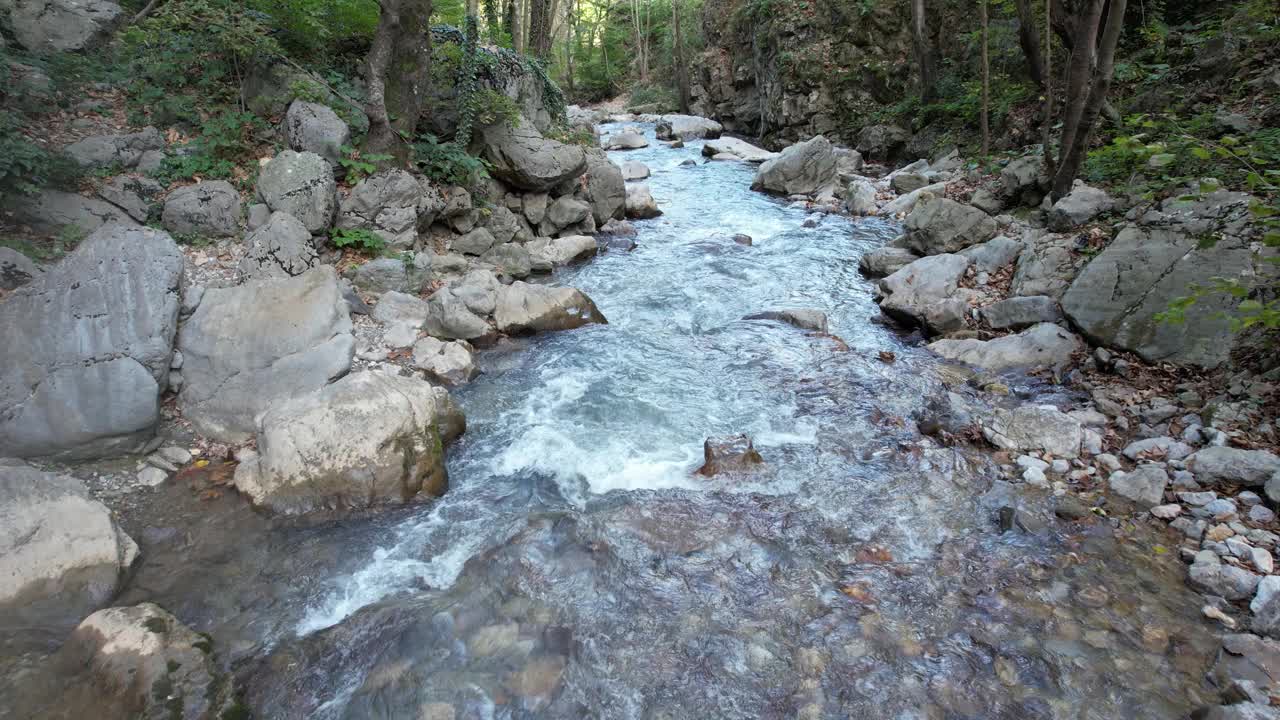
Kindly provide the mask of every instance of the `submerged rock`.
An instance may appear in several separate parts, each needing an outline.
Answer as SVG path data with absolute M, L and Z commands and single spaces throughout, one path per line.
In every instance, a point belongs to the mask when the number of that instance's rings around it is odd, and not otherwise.
M 651 194 L 647 184 L 636 184 L 626 187 L 625 205 L 626 217 L 633 219 L 648 219 L 660 216 L 662 212 Z
M 745 316 L 743 320 L 769 320 L 781 322 L 803 329 L 826 333 L 828 329 L 828 323 L 826 314 L 820 310 L 810 309 L 789 309 L 778 311 L 768 311 Z
M 763 457 L 756 451 L 750 438 L 744 434 L 730 436 L 712 437 L 707 439 L 704 444 L 704 463 L 695 473 L 708 477 L 719 475 L 750 472 L 765 464 Z
M 376 372 L 360 372 L 311 393 L 280 399 L 256 419 L 257 452 L 243 461 L 235 472 L 235 486 L 257 505 L 280 513 L 293 514 L 322 509 L 351 509 L 412 500 L 420 495 L 439 496 L 448 488 L 443 446 L 464 432 L 465 420 L 446 391 L 417 379 Z

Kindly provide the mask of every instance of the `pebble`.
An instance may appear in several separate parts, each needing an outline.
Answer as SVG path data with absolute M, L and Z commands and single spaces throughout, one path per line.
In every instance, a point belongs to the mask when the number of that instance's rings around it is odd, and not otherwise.
M 1071 468 L 1070 463 L 1064 459 L 1054 459 L 1051 465 L 1052 472 L 1058 475 L 1066 474 Z
M 1243 540 L 1237 537 L 1231 537 L 1226 540 L 1224 544 L 1229 554 L 1240 559 L 1248 559 L 1251 553 L 1254 548 Z
M 1250 561 L 1257 570 L 1263 574 L 1270 575 L 1274 570 L 1274 559 L 1270 552 L 1264 549 L 1258 548 L 1252 548 L 1250 552 Z
M 1204 537 L 1209 540 L 1214 541 L 1224 541 L 1228 538 L 1234 536 L 1235 532 L 1227 524 L 1215 524 L 1206 531 Z
M 1250 604 L 1250 610 L 1255 613 L 1259 612 L 1264 605 L 1275 595 L 1280 591 L 1280 576 L 1270 575 L 1261 580 L 1259 584 L 1255 595 Z
M 1187 517 L 1179 517 L 1170 522 L 1170 527 L 1181 532 L 1187 537 L 1198 541 L 1204 534 L 1207 524 L 1204 520 L 1193 520 Z
M 1014 461 L 1018 466 L 1026 469 L 1031 468 L 1035 468 L 1043 472 L 1049 469 L 1050 463 L 1030 455 L 1021 455 Z
M 191 461 L 192 457 L 191 453 L 186 449 L 176 446 L 166 446 L 159 449 L 156 454 L 162 457 L 172 463 L 179 466 L 185 465 Z
M 151 488 L 162 484 L 167 480 L 169 476 L 167 472 L 157 467 L 149 466 L 142 470 L 137 474 L 137 478 L 140 483 Z
M 1216 493 L 1210 492 L 1180 492 L 1176 494 L 1182 502 L 1197 507 L 1205 506 L 1214 501 L 1217 497 Z
M 1218 498 L 1204 505 L 1203 509 L 1207 512 L 1215 519 L 1221 521 L 1225 521 L 1231 519 L 1236 515 L 1237 509 L 1235 503 L 1228 499 L 1222 498 Z
M 168 460 L 157 452 L 151 455 L 146 458 L 146 463 L 151 466 L 169 473 L 176 472 L 178 468 L 175 464 Z
M 1027 467 L 1022 474 L 1022 479 L 1029 484 L 1039 487 L 1048 487 L 1049 484 L 1044 472 L 1040 469 L 1035 467 Z
M 1233 629 L 1236 627 L 1236 621 L 1230 617 L 1226 615 L 1219 609 L 1211 605 L 1205 605 L 1202 609 L 1203 615 L 1208 618 L 1220 621 L 1228 628 Z
M 1166 520 L 1171 520 L 1181 514 L 1183 509 L 1181 505 L 1176 503 L 1154 506 L 1150 511 L 1152 515 L 1158 518 Z
M 1200 487 L 1199 483 L 1195 480 L 1194 474 L 1185 470 L 1176 470 L 1172 475 L 1172 486 L 1179 488 L 1184 488 L 1190 490 L 1195 490 Z
M 181 369 L 184 362 L 184 356 L 180 350 L 175 350 L 172 357 L 170 367 L 175 370 Z
M 1246 491 L 1241 492 L 1235 497 L 1236 501 L 1246 506 L 1254 506 L 1261 503 L 1261 497 L 1253 491 Z
M 1180 460 L 1192 454 L 1193 448 L 1187 444 L 1166 436 L 1154 437 L 1134 442 L 1124 448 L 1123 454 L 1131 460 L 1136 460 L 1141 454 L 1148 453 L 1172 460 Z
M 1099 466 L 1106 470 L 1113 472 L 1120 469 L 1122 466 L 1119 460 L 1113 455 L 1109 453 L 1097 454 L 1095 460 Z
M 1273 522 L 1276 518 L 1275 512 L 1262 505 L 1253 505 L 1249 510 L 1247 516 L 1249 520 L 1259 523 L 1268 523 Z

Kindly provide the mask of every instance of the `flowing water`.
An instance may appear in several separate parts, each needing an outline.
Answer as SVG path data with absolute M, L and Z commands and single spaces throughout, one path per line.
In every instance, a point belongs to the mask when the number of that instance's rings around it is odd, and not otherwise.
M 615 161 L 645 161 L 663 217 L 639 223 L 638 246 L 557 273 L 555 281 L 581 288 L 596 301 L 610 323 L 526 340 L 483 353 L 484 375 L 455 394 L 468 417 L 468 432 L 449 452 L 450 491 L 435 504 L 317 528 L 253 527 L 253 538 L 214 557 L 150 560 L 127 599 L 160 601 L 214 639 L 236 665 L 250 707 L 263 718 L 619 718 L 1176 718 L 1210 694 L 1201 680 L 1216 648 L 1172 554 L 1153 554 L 1145 529 L 1053 521 L 1043 497 L 1004 485 L 982 450 L 941 446 L 920 436 L 912 419 L 946 391 L 936 358 L 873 321 L 872 285 L 857 273 L 857 258 L 899 232 L 889 220 L 820 217 L 749 190 L 753 166 L 701 161 L 699 141 L 675 151 L 655 141 L 649 149 L 614 154 Z M 758 474 L 730 479 L 695 477 L 705 437 L 743 432 L 769 463 Z M 826 311 L 834 338 L 743 316 L 786 307 Z M 1003 505 L 1019 505 L 1044 526 L 1036 531 L 1000 533 L 995 516 Z M 735 232 L 752 236 L 751 247 L 733 242 Z M 1049 391 L 1023 379 L 1024 393 Z

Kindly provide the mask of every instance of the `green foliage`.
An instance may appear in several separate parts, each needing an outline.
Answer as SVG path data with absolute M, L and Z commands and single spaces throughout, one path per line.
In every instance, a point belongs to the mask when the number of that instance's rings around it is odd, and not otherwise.
M 471 188 L 478 186 L 482 181 L 488 178 L 488 165 L 480 158 L 468 153 L 465 148 L 454 142 L 441 143 L 434 135 L 427 134 L 420 137 L 414 145 L 415 153 L 415 161 L 423 174 L 440 184 L 461 186 Z
M 385 250 L 386 244 L 385 240 L 375 232 L 365 229 L 344 229 L 338 228 L 331 231 L 330 240 L 335 247 L 342 248 L 350 248 L 374 255 L 379 255 Z
M 235 177 L 237 168 L 247 161 L 260 136 L 272 131 L 267 123 L 253 113 L 228 110 L 213 116 L 201 124 L 199 136 L 183 151 L 165 158 L 159 169 L 153 172 L 152 176 L 162 181 L 169 182 L 194 178 L 225 179 Z
M 346 179 L 352 183 L 356 183 L 375 172 L 380 164 L 385 163 L 393 159 L 393 155 L 376 153 L 363 154 L 356 148 L 344 145 L 341 149 L 343 156 L 338 162 L 346 171 Z
M 379 9 L 376 0 L 249 0 L 247 6 L 268 17 L 272 26 L 277 29 L 281 45 L 293 56 L 320 59 L 330 57 L 335 50 L 362 45 L 372 37 L 378 23 Z
M 34 143 L 20 131 L 21 121 L 18 116 L 7 112 L 0 112 L 0 193 L 11 193 L 32 194 L 45 187 L 69 187 L 79 178 L 82 172 L 73 160 L 60 153 L 51 152 Z
M 672 88 L 658 85 L 638 85 L 631 89 L 630 107 L 647 106 L 651 105 L 656 106 L 656 112 L 673 112 L 677 107 L 676 95 Z

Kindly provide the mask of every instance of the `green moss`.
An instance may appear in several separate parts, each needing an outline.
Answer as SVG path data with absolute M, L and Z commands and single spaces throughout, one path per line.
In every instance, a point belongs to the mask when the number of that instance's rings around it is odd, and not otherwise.
M 164 618 L 158 617 L 152 617 L 144 621 L 144 627 L 149 631 L 156 634 L 166 634 L 169 630 L 168 623 Z

